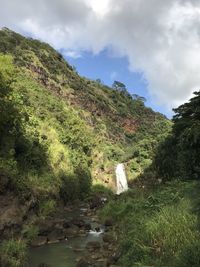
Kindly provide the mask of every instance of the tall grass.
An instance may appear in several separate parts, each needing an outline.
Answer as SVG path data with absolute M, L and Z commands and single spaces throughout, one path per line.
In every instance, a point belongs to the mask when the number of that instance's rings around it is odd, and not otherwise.
M 4 241 L 1 246 L 0 249 L 0 258 L 1 262 L 0 262 L 2 267 L 21 267 L 25 264 L 27 256 L 27 246 L 24 240 L 19 240 L 9 239 L 11 240 Z
M 142 190 L 131 190 L 124 195 L 120 196 L 119 200 L 111 202 L 106 206 L 102 212 L 102 216 L 112 216 L 116 224 L 116 230 L 122 252 L 122 256 L 120 260 L 121 266 L 126 267 L 142 266 L 169 267 L 198 266 L 200 259 L 199 253 L 200 249 L 200 244 L 199 240 L 200 234 L 198 227 L 198 216 L 194 209 L 194 199 L 191 198 L 191 190 L 196 191 L 196 183 L 183 183 L 174 181 L 152 192 L 145 192 Z

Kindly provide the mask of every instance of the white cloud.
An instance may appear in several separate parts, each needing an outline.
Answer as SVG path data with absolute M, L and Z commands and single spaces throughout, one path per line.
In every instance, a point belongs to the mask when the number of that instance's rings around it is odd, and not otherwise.
M 86 4 L 88 4 L 88 6 L 92 8 L 95 13 L 100 16 L 104 16 L 105 14 L 109 12 L 110 8 L 110 0 L 97 1 L 91 0 L 86 0 Z
M 148 84 L 148 88 L 150 93 L 160 104 L 170 108 L 179 104 L 187 100 L 191 95 L 193 91 L 199 89 L 200 83 L 200 77 L 199 73 L 200 65 L 200 1 L 196 0 L 170 0 L 166 1 L 160 0 L 64 0 L 32 0 L 28 1 L 22 0 L 0 0 L 1 7 L 0 12 L 0 26 L 6 26 L 23 33 L 27 33 L 48 42 L 58 49 L 64 49 L 68 55 L 74 56 L 78 56 L 85 50 L 97 53 L 108 46 L 117 56 L 126 56 L 130 64 L 130 70 L 142 72 Z

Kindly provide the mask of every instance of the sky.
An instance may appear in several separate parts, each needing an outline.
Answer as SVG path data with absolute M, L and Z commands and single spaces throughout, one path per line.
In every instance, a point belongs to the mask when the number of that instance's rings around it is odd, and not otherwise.
M 199 90 L 200 82 L 200 0 L 75 0 L 0 0 L 0 28 L 5 26 L 22 34 L 36 38 L 49 43 L 55 48 L 63 53 L 66 59 L 74 66 L 81 75 L 94 79 L 99 78 L 106 84 L 111 85 L 114 80 L 124 82 L 130 92 L 145 96 L 148 100 L 146 104 L 170 117 L 172 114 L 171 109 L 185 102 L 192 96 L 192 91 Z

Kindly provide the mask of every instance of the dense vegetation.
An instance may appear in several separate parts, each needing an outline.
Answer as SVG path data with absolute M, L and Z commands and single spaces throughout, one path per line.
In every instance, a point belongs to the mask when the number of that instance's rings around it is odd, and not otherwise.
M 38 217 L 46 217 L 56 209 L 56 204 L 61 202 L 65 204 L 77 198 L 84 199 L 90 194 L 91 186 L 98 183 L 114 188 L 114 167 L 117 162 L 125 162 L 129 180 L 138 181 L 131 190 L 116 200 L 111 201 L 102 212 L 102 216 L 112 216 L 116 222 L 116 231 L 122 251 L 121 266 L 200 266 L 199 250 L 199 196 L 200 162 L 198 158 L 200 151 L 200 93 L 196 92 L 192 99 L 175 110 L 176 114 L 173 119 L 173 124 L 162 115 L 153 111 L 145 106 L 143 97 L 129 94 L 125 84 L 115 80 L 111 89 L 99 81 L 92 81 L 78 75 L 76 71 L 64 60 L 62 56 L 47 44 L 24 37 L 7 29 L 2 29 L 0 35 L 0 193 L 5 196 L 10 193 L 15 195 L 22 205 L 31 200 L 34 204 L 34 211 Z M 37 233 L 37 229 L 31 223 L 21 230 L 26 240 L 11 239 L 3 242 L 1 248 L 1 260 L 5 266 L 21 266 L 24 260 L 28 241 Z
M 176 114 L 173 118 L 174 125 L 173 126 L 172 132 L 164 142 L 160 146 L 157 156 L 156 160 L 156 164 L 158 167 L 158 172 L 165 180 L 170 179 L 173 177 L 179 177 L 182 179 L 200 179 L 200 163 L 199 159 L 200 151 L 200 91 L 194 93 L 195 95 L 190 101 L 182 105 L 174 110 Z
M 1 107 L 3 114 L 0 121 L 1 137 L 1 172 L 4 178 L 4 182 L 1 186 L 1 191 L 10 186 L 15 191 L 19 193 L 20 197 L 29 197 L 25 194 L 33 195 L 37 198 L 43 198 L 39 203 L 46 202 L 51 195 L 55 201 L 61 197 L 65 202 L 76 197 L 83 197 L 87 194 L 91 184 L 91 175 L 94 181 L 102 183 L 106 182 L 110 187 L 114 186 L 113 175 L 116 162 L 125 160 L 130 179 L 138 175 L 150 164 L 158 142 L 166 136 L 171 127 L 171 123 L 163 115 L 154 112 L 149 108 L 145 107 L 143 99 L 132 97 L 124 86 L 123 90 L 119 87 L 110 88 L 97 81 L 91 81 L 81 77 L 74 70 L 63 58 L 63 57 L 47 44 L 39 41 L 26 38 L 7 29 L 2 29 L 0 33 L 1 87 Z M 115 81 L 118 85 L 123 83 Z
M 35 82 L 28 74 L 26 75 L 14 67 L 11 56 L 0 56 L 1 74 L 1 109 L 2 113 L 1 120 L 1 150 L 1 175 L 5 177 L 5 184 L 2 184 L 1 191 L 9 185 L 21 197 L 28 197 L 29 192 L 38 197 L 42 193 L 43 198 L 54 195 L 55 199 L 58 194 L 62 192 L 67 183 L 73 184 L 74 189 L 80 196 L 88 192 L 91 182 L 90 175 L 88 169 L 90 159 L 92 135 L 84 121 L 79 118 L 70 108 L 67 109 L 62 102 L 55 99 L 46 91 Z M 65 198 L 70 201 L 70 195 L 65 194 Z M 6 79 L 10 76 L 14 80 Z M 70 189 L 70 194 L 74 194 Z M 29 94 L 26 92 L 30 89 Z
M 199 239 L 200 235 L 199 226 L 199 183 L 195 182 L 187 182 L 173 181 L 158 187 L 153 190 L 137 189 L 132 189 L 118 199 L 111 202 L 105 207 L 101 215 L 104 216 L 111 216 L 115 222 L 115 229 L 121 251 L 121 256 L 119 262 L 121 266 L 131 267 L 135 266 L 178 267 L 189 267 L 187 266 L 198 267 L 200 264 L 200 246 Z
M 122 196 L 117 200 L 110 202 L 102 212 L 102 216 L 111 216 L 116 222 L 116 233 L 119 240 L 122 251 L 122 256 L 120 260 L 121 266 L 167 266 L 182 267 L 191 266 L 195 267 L 200 266 L 200 244 L 199 239 L 200 235 L 199 220 L 200 187 L 199 180 L 200 174 L 199 170 L 200 134 L 200 114 L 199 110 L 200 104 L 200 92 L 194 92 L 195 96 L 188 102 L 175 109 L 176 114 L 173 118 L 174 123 L 171 132 L 164 141 L 161 142 L 151 166 L 147 168 L 141 177 L 139 185 L 144 185 L 131 190 Z M 163 181 L 159 186 L 158 178 Z M 148 180 L 150 171 L 151 177 L 150 181 Z M 154 177 L 152 179 L 152 173 L 154 173 Z

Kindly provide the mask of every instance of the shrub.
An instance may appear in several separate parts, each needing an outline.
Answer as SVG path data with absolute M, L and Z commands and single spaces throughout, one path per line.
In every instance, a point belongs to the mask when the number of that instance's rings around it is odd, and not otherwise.
M 60 192 L 60 196 L 62 200 L 63 200 L 65 204 L 69 201 L 76 199 L 79 194 L 79 182 L 77 176 L 73 174 L 69 175 L 62 174 L 61 179 L 62 184 L 61 185 Z
M 95 194 L 103 194 L 107 196 L 112 196 L 113 194 L 112 190 L 106 187 L 101 184 L 96 184 L 92 186 L 92 193 Z
M 11 239 L 7 241 L 3 241 L 3 242 L 0 248 L 1 262 L 2 266 L 7 267 L 20 267 L 24 266 L 25 263 L 27 258 L 27 246 L 24 240 L 17 240 Z
M 29 225 L 24 225 L 22 231 L 23 236 L 27 241 L 28 242 L 29 242 L 35 239 L 38 235 L 39 231 L 38 227 L 34 225 L 31 225 L 27 224 Z
M 81 168 L 80 167 L 76 169 L 75 174 L 77 175 L 79 183 L 79 190 L 80 194 L 79 194 L 82 199 L 86 197 L 89 193 L 91 189 L 92 179 L 89 169 L 85 168 L 87 167 Z
M 46 217 L 54 213 L 56 208 L 56 201 L 52 199 L 48 199 L 48 200 L 41 201 L 39 204 L 39 215 L 43 217 Z

